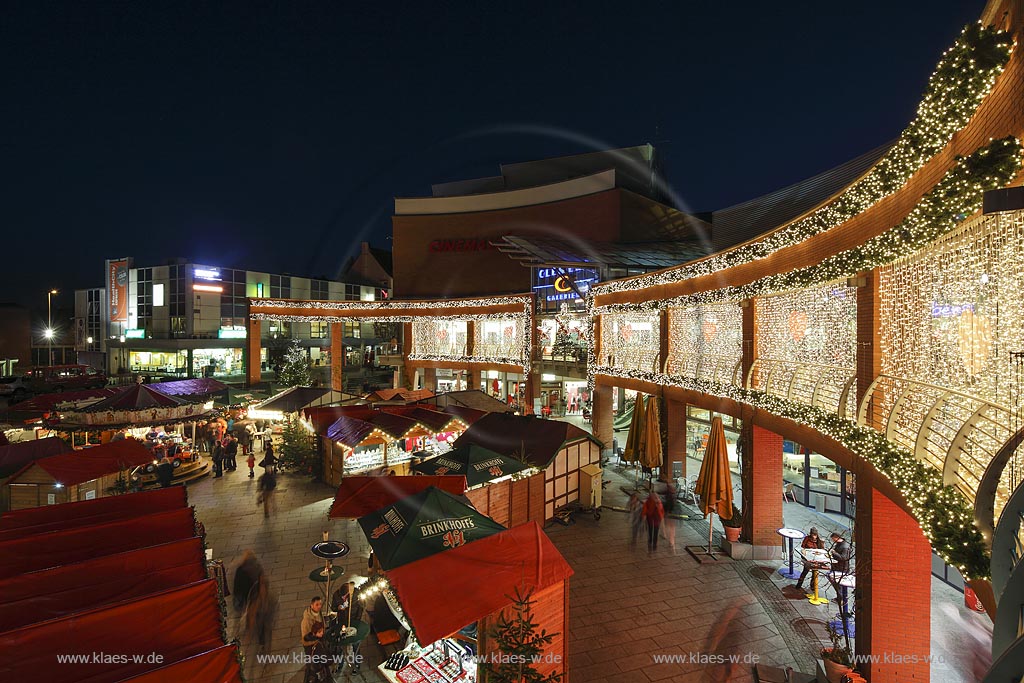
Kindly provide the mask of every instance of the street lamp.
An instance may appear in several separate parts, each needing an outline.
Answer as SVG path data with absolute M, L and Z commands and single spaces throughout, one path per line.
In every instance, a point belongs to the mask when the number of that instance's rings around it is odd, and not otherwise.
M 52 296 L 58 294 L 58 289 L 52 289 L 47 292 L 48 310 L 48 325 L 44 335 L 48 342 L 48 366 L 53 366 L 52 346 L 52 342 L 54 334 L 52 323 L 52 311 L 51 302 Z

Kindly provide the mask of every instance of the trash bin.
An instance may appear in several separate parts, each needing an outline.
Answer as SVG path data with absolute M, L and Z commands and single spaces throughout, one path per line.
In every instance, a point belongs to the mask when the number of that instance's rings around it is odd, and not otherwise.
M 824 494 L 814 494 L 813 497 L 814 507 L 818 512 L 823 513 L 826 511 L 825 507 L 826 499 Z

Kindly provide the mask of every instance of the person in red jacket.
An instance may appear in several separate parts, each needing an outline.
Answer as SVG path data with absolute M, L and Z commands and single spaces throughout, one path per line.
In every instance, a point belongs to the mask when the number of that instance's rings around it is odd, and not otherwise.
M 664 517 L 664 510 L 660 497 L 652 490 L 643 505 L 642 513 L 647 525 L 648 535 L 648 550 L 654 552 L 657 548 L 657 543 L 661 524 Z
M 805 536 L 801 543 L 801 549 L 824 549 L 824 540 L 820 538 L 819 533 L 816 527 L 811 527 L 807 536 Z M 804 579 L 811 570 L 811 564 L 804 562 L 803 570 L 795 586 L 802 589 Z

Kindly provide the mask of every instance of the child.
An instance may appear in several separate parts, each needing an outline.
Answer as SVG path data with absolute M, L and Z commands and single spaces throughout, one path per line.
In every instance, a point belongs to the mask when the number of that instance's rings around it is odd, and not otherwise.
M 247 465 L 250 471 L 249 478 L 254 478 L 254 469 L 256 461 L 254 453 L 251 449 L 247 458 Z

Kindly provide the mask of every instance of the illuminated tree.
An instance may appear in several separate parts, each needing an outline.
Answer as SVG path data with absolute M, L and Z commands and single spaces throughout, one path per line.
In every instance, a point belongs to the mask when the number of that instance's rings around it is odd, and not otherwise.
M 306 352 L 298 339 L 293 339 L 285 353 L 284 362 L 278 377 L 278 382 L 288 387 L 303 386 L 310 386 L 312 381 L 310 363 Z

